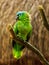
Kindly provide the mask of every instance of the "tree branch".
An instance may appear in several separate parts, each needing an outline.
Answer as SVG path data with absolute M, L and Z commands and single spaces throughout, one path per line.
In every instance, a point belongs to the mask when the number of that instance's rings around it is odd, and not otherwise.
M 47 19 L 45 15 L 44 9 L 42 5 L 39 5 L 39 10 L 41 14 L 43 19 L 43 23 L 47 30 L 49 31 L 49 25 Z
M 21 39 L 17 36 L 16 35 L 13 30 L 12 26 L 9 26 L 8 30 L 9 30 L 11 34 L 13 39 L 17 42 L 20 42 L 18 43 L 27 47 L 27 48 L 31 50 L 38 55 L 43 62 L 47 65 L 49 65 L 49 63 L 45 58 L 41 52 L 34 46 L 27 42 Z

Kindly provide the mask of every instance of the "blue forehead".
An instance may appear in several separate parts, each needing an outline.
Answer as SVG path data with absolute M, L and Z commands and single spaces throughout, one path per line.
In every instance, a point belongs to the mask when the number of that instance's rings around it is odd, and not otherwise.
M 17 16 L 25 13 L 23 12 L 25 11 L 20 11 L 16 13 Z

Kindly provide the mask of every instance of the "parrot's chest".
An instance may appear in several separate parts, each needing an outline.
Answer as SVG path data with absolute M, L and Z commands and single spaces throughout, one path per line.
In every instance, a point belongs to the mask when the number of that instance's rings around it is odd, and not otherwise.
M 18 36 L 24 39 L 25 40 L 29 32 L 29 28 L 28 30 L 29 26 L 28 25 L 20 24 L 22 25 L 18 25 Z
M 29 32 L 28 28 L 29 27 L 23 24 L 22 25 L 18 25 L 18 29 L 19 33 L 23 34 L 27 34 Z

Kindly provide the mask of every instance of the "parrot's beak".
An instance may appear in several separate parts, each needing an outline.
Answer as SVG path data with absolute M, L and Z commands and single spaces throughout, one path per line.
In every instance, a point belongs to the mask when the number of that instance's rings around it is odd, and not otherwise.
M 16 16 L 16 20 L 18 20 L 18 16 Z

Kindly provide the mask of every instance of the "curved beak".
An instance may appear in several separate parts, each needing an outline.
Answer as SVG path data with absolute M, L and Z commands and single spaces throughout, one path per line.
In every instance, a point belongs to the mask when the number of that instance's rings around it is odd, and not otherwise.
M 18 16 L 16 16 L 16 20 L 18 20 Z

